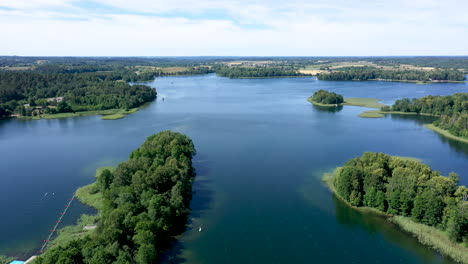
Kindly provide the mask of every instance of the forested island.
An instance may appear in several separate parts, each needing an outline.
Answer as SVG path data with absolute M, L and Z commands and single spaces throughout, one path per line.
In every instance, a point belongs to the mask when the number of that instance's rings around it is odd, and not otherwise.
M 463 139 L 468 140 L 468 93 L 457 93 L 457 94 L 446 96 L 427 96 L 417 99 L 410 99 L 406 98 L 398 100 L 390 107 L 388 106 L 382 107 L 382 113 L 392 113 L 396 112 L 407 113 L 423 114 L 439 116 L 439 119 L 434 122 L 430 128 L 436 127 L 446 131 L 455 136 Z
M 351 206 L 371 208 L 377 212 L 385 213 L 389 220 L 395 222 L 403 229 L 415 235 L 419 241 L 432 247 L 459 262 L 468 263 L 468 188 L 459 185 L 459 176 L 451 172 L 448 177 L 442 175 L 428 166 L 416 160 L 391 156 L 381 153 L 365 152 L 362 157 L 354 158 L 346 162 L 344 166 L 336 169 L 334 173 L 325 175 L 324 179 L 335 194 Z
M 343 96 L 333 92 L 329 92 L 324 90 L 319 90 L 314 93 L 313 96 L 309 97 L 308 101 L 316 105 L 323 106 L 336 106 L 341 105 L 344 101 L 344 100 Z
M 407 69 L 403 70 L 397 69 L 389 70 L 391 69 L 381 69 L 374 67 L 345 67 L 333 72 L 317 74 L 317 78 L 320 80 L 339 81 L 349 81 L 356 80 L 360 81 L 373 80 L 396 81 L 409 81 L 432 82 L 450 82 L 448 81 L 458 82 L 465 81 L 465 73 L 461 71 L 452 69 L 421 70 L 413 70 Z
M 81 238 L 71 238 L 68 242 L 63 241 L 49 249 L 35 260 L 35 264 L 78 263 L 143 263 L 158 263 L 161 253 L 169 247 L 175 236 L 184 231 L 188 215 L 190 211 L 189 204 L 191 199 L 194 174 L 192 159 L 196 152 L 191 139 L 184 135 L 169 131 L 165 131 L 149 137 L 142 146 L 131 153 L 129 160 L 121 163 L 113 170 L 104 169 L 98 176 L 97 181 L 86 189 L 81 195 L 90 195 L 94 197 L 89 204 L 98 207 L 97 228 L 88 235 Z

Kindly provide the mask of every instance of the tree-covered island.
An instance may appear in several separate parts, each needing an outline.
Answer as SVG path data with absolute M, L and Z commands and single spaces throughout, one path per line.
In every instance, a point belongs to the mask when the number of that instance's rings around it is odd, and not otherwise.
M 344 103 L 344 99 L 342 95 L 333 92 L 329 92 L 324 90 L 318 90 L 307 100 L 315 105 L 322 106 L 336 106 L 340 105 Z
M 437 250 L 459 262 L 468 263 L 468 188 L 459 185 L 459 176 L 451 172 L 448 177 L 444 176 L 417 160 L 392 156 L 381 153 L 366 152 L 362 157 L 354 158 L 346 162 L 343 167 L 338 168 L 332 173 L 325 174 L 324 179 L 334 193 L 349 205 L 358 208 L 371 208 L 376 212 L 384 213 L 389 220 L 396 223 L 403 229 L 417 237 L 419 241 Z
M 192 163 L 192 157 L 195 153 L 195 149 L 191 139 L 184 135 L 168 131 L 164 131 L 147 139 L 142 146 L 131 153 L 129 160 L 121 163 L 113 170 L 104 169 L 99 174 L 96 183 L 86 187 L 78 196 L 81 200 L 98 207 L 97 228 L 82 237 L 74 237 L 56 244 L 35 260 L 35 264 L 80 263 L 94 263 L 98 264 L 115 263 L 159 263 L 160 254 L 169 247 L 175 236 L 183 232 L 185 228 L 188 215 L 190 211 L 189 204 L 191 199 L 194 174 Z M 81 199 L 85 194 L 94 198 L 89 200 Z

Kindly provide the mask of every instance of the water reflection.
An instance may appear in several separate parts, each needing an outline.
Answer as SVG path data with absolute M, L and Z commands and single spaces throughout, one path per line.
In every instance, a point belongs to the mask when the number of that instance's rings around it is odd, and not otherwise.
M 432 250 L 426 247 L 422 247 L 418 240 L 409 234 L 402 230 L 397 226 L 386 219 L 386 217 L 370 212 L 364 212 L 351 208 L 333 194 L 333 201 L 335 205 L 337 221 L 342 225 L 352 229 L 361 229 L 373 236 L 382 235 L 387 241 L 411 250 L 421 257 L 424 261 L 424 263 L 439 263 L 450 264 L 454 262 L 437 254 L 434 254 Z
M 424 125 L 433 123 L 434 121 L 438 119 L 438 117 L 431 116 L 417 115 L 392 114 L 391 113 L 390 118 L 393 120 L 412 122 L 422 126 Z M 435 133 L 439 136 L 438 137 L 443 143 L 447 144 L 458 153 L 464 154 L 464 155 L 468 156 L 468 144 L 449 138 L 446 137 L 434 131 L 432 132 Z
M 316 110 L 324 112 L 334 113 L 339 112 L 343 110 L 343 106 L 341 105 L 334 107 L 319 106 L 312 104 L 313 108 Z

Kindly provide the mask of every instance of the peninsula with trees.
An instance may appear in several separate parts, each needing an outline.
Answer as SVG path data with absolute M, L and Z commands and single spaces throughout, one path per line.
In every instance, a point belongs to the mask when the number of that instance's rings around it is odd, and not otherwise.
M 383 215 L 406 231 L 413 234 L 420 242 L 433 248 L 461 263 L 468 263 L 468 188 L 459 185 L 459 176 L 455 173 L 450 173 L 448 177 L 444 176 L 417 160 L 392 156 L 381 153 L 366 152 L 360 157 L 354 158 L 346 162 L 343 167 L 338 168 L 332 173 L 325 174 L 324 180 L 333 192 L 348 205 L 361 210 L 366 209 Z
M 459 93 L 447 96 L 427 96 L 417 99 L 404 98 L 396 101 L 392 106 L 383 106 L 380 113 L 405 114 L 413 114 L 430 115 L 439 117 L 440 118 L 433 123 L 426 126 L 435 131 L 444 135 L 463 142 L 468 142 L 468 93 Z
M 121 163 L 113 170 L 105 169 L 100 171 L 96 183 L 83 187 L 77 193 L 78 199 L 98 209 L 98 214 L 94 219 L 97 223 L 97 228 L 80 236 L 72 236 L 52 245 L 47 251 L 35 260 L 34 264 L 79 263 L 158 263 L 162 252 L 169 248 L 175 236 L 182 233 L 185 229 L 188 215 L 190 211 L 189 204 L 192 193 L 192 184 L 194 177 L 194 170 L 192 166 L 192 157 L 196 153 L 193 143 L 190 138 L 182 134 L 169 131 L 165 131 L 149 137 L 141 147 L 132 152 L 128 160 Z

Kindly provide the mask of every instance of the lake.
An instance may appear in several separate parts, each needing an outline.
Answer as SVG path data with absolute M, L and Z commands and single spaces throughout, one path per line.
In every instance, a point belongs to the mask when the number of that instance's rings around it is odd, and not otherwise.
M 443 83 L 424 85 L 390 82 L 342 82 L 318 81 L 313 78 L 229 79 L 211 75 L 158 78 L 150 84 L 158 89 L 158 100 L 137 113 L 120 120 L 102 120 L 97 116 L 52 120 L 29 121 L 7 120 L 0 121 L 0 254 L 28 257 L 39 248 L 76 188 L 93 182 L 94 170 L 99 167 L 115 165 L 124 160 L 152 134 L 165 130 L 183 132 L 193 139 L 197 149 L 194 165 L 197 173 L 189 228 L 166 258 L 167 262 L 210 263 L 452 263 L 445 258 L 421 245 L 414 239 L 379 217 L 362 214 L 347 207 L 334 197 L 321 181 L 322 174 L 367 151 L 376 151 L 394 155 L 416 157 L 446 175 L 452 171 L 460 173 L 462 184 L 468 185 L 468 145 L 447 139 L 423 127 L 434 118 L 407 116 L 389 116 L 378 119 L 359 118 L 358 114 L 369 109 L 349 106 L 327 112 L 315 107 L 305 100 L 319 89 L 334 91 L 349 97 L 379 98 L 387 105 L 402 97 L 414 98 L 429 95 L 447 95 L 459 92 L 468 92 L 468 84 Z M 79 215 L 94 211 L 75 201 L 63 220 L 65 225 L 74 223 Z

